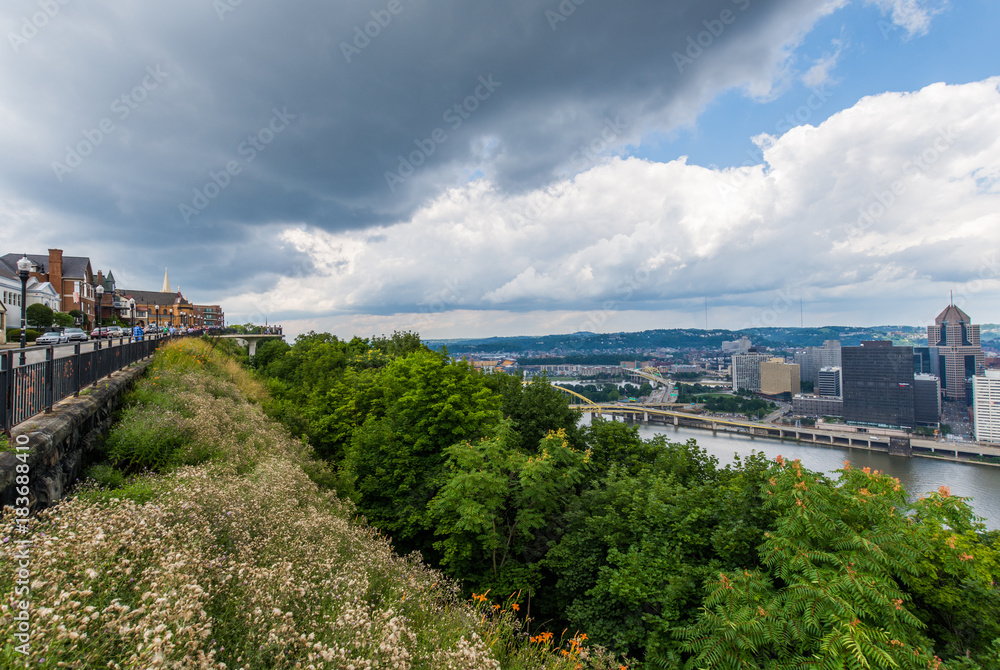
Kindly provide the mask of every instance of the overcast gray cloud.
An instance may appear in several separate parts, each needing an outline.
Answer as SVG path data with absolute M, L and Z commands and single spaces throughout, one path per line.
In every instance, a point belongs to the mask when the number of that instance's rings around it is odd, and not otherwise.
M 665 285 L 681 299 L 736 285 L 768 291 L 753 261 L 733 266 L 730 280 L 696 261 L 778 243 L 788 216 L 823 208 L 828 179 L 807 180 L 794 193 L 776 188 L 776 166 L 805 159 L 786 156 L 808 129 L 785 134 L 764 164 L 746 169 L 748 177 L 673 162 L 655 164 L 626 158 L 645 139 L 691 124 L 714 97 L 735 87 L 764 100 L 787 83 L 790 55 L 816 22 L 844 5 L 846 0 L 696 0 L 614 3 L 598 0 L 511 0 L 479 2 L 413 0 L 271 3 L 229 0 L 173 0 L 169 3 L 51 0 L 15 0 L 0 9 L 0 153 L 0 246 L 7 250 L 61 248 L 87 255 L 131 285 L 157 287 L 165 265 L 174 277 L 190 276 L 198 300 L 229 300 L 228 312 L 293 317 L 493 310 L 497 314 L 545 309 L 572 314 L 607 303 L 623 281 L 639 284 L 628 293 L 629 309 L 661 309 Z M 879 2 L 887 19 L 919 34 L 937 9 L 922 2 Z M 850 248 L 886 245 L 874 228 L 855 231 Z M 739 206 L 704 192 L 737 181 Z M 816 234 L 801 243 L 816 248 L 846 244 Z M 831 169 L 817 149 L 808 170 Z M 636 271 L 656 273 L 657 281 L 635 281 Z M 827 53 L 822 80 L 838 58 Z M 845 192 L 868 188 L 835 181 Z
M 28 202 L 43 203 L 47 216 L 99 227 L 105 235 L 141 234 L 165 253 L 192 234 L 207 242 L 191 258 L 203 263 L 245 227 L 297 220 L 332 232 L 401 220 L 444 186 L 458 185 L 482 173 L 506 190 L 532 188 L 561 172 L 587 169 L 596 157 L 585 150 L 616 119 L 628 124 L 603 150 L 620 150 L 646 133 L 693 120 L 699 107 L 722 89 L 744 85 L 765 90 L 788 45 L 805 32 L 828 3 L 815 0 L 606 3 L 599 0 L 472 2 L 409 0 L 338 3 L 240 3 L 180 0 L 169 3 L 69 2 L 5 2 L 2 25 L 8 47 L 0 51 L 0 150 L 9 158 L 0 168 L 4 191 Z M 705 47 L 691 46 L 708 28 L 715 32 Z M 678 64 L 675 51 L 690 60 Z

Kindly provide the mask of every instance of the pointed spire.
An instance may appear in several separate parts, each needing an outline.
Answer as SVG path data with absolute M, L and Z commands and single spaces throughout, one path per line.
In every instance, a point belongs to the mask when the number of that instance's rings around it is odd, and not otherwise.
M 168 293 L 172 292 L 170 288 L 169 278 L 167 268 L 165 268 L 165 272 L 164 276 L 163 285 L 160 292 Z

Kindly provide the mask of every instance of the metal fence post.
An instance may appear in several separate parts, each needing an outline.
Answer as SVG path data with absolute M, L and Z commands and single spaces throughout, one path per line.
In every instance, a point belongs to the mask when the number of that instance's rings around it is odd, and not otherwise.
M 44 382 L 45 390 L 45 396 L 43 401 L 45 408 L 45 413 L 50 413 L 53 405 L 54 393 L 55 372 L 54 367 L 54 347 L 51 345 L 46 348 L 46 355 L 44 373 L 46 378 Z
M 74 355 L 73 359 L 74 371 L 74 397 L 78 397 L 81 386 L 82 365 L 81 346 L 78 342 L 74 347 Z
M 10 351 L 0 353 L 0 429 L 7 433 L 12 426 L 10 422 L 13 413 L 7 404 L 12 401 L 12 392 L 13 374 L 12 370 L 13 358 L 13 353 Z

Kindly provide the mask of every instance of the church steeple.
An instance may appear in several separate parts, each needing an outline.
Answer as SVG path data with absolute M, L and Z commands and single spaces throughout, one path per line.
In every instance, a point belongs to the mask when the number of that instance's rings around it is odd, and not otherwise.
M 163 285 L 160 292 L 168 293 L 172 292 L 170 288 L 169 278 L 167 268 L 165 268 L 165 272 L 164 276 Z

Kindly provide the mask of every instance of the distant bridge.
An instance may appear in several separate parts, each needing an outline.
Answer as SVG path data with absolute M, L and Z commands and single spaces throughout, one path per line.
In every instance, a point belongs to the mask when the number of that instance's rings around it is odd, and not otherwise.
M 659 371 L 654 367 L 646 367 L 640 370 L 629 368 L 622 368 L 626 373 L 652 382 L 655 384 L 661 384 L 665 386 L 669 386 L 671 382 L 663 378 Z

